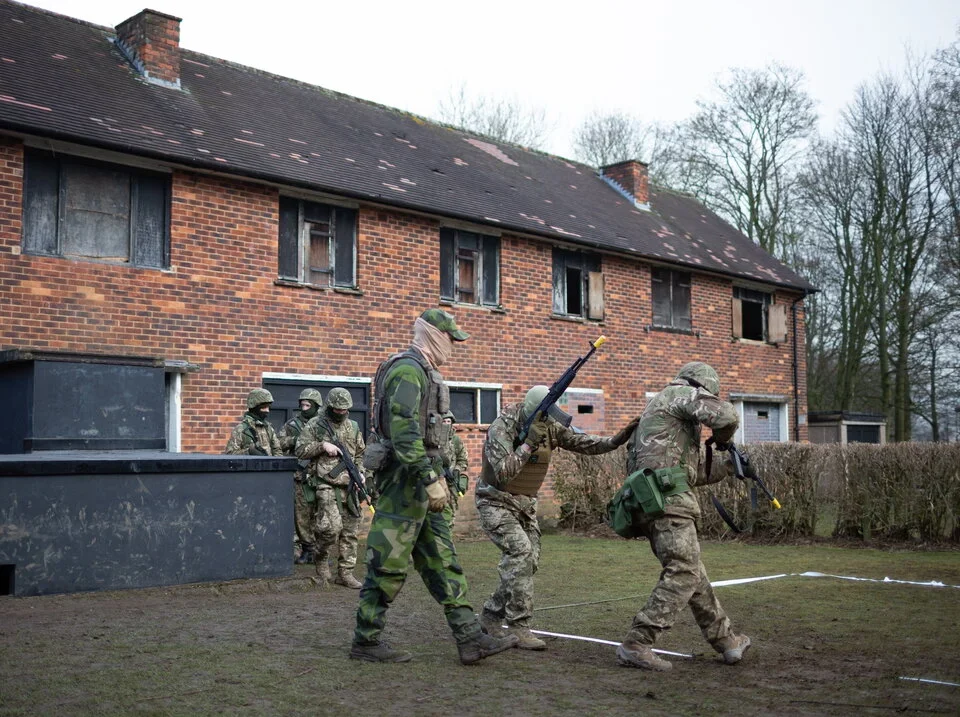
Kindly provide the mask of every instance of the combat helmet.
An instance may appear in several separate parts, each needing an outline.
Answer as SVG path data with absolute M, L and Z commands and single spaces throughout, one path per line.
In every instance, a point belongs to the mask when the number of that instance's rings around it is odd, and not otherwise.
M 549 392 L 549 388 L 544 385 L 537 385 L 528 390 L 525 396 L 522 406 L 522 410 L 523 420 L 526 421 L 536 410 Z M 555 402 L 549 408 L 546 413 L 548 417 L 553 419 L 565 427 L 569 426 L 572 421 L 572 417 L 561 409 Z
M 328 408 L 343 410 L 347 410 L 353 407 L 353 402 L 348 390 L 341 387 L 336 387 L 331 389 L 327 396 L 327 404 Z
M 695 361 L 686 364 L 680 370 L 677 376 L 678 379 L 685 379 L 702 387 L 713 395 L 718 396 L 720 391 L 720 387 L 719 378 L 715 370 L 709 365 L 703 362 Z
M 255 388 L 249 392 L 247 399 L 247 409 L 253 409 L 263 404 L 272 404 L 274 400 L 272 395 L 268 390 L 261 388 Z
M 308 400 L 314 402 L 319 408 L 323 403 L 323 399 L 321 394 L 318 390 L 311 388 L 303 390 L 300 395 L 298 401 Z

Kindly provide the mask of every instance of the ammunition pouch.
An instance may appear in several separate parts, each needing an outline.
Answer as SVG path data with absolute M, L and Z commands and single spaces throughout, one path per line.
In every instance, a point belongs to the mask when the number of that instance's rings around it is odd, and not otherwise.
M 638 537 L 641 533 L 635 520 L 638 512 L 650 519 L 656 519 L 664 515 L 665 502 L 663 498 L 689 491 L 686 468 L 682 465 L 668 468 L 639 470 L 631 474 L 607 505 L 606 516 L 608 525 L 621 537 L 630 538 Z
M 369 472 L 374 473 L 384 470 L 389 464 L 393 456 L 392 442 L 388 440 L 373 440 L 374 435 L 371 435 L 371 440 L 366 447 L 363 458 L 363 466 Z

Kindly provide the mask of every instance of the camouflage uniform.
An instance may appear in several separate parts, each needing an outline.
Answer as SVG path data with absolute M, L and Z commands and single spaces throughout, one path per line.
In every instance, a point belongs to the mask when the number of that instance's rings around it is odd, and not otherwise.
M 452 532 L 454 527 L 456 514 L 459 504 L 459 500 L 467 490 L 469 481 L 466 471 L 468 467 L 468 458 L 466 450 L 461 439 L 452 429 L 449 439 L 441 449 L 444 470 L 450 496 L 449 504 L 442 513 Z
M 651 549 L 663 567 L 659 580 L 645 605 L 634 617 L 631 629 L 623 642 L 647 647 L 653 645 L 661 633 L 672 626 L 684 608 L 688 605 L 705 639 L 720 652 L 724 652 L 735 638 L 729 620 L 715 595 L 701 560 L 696 524 L 701 514 L 697 500 L 691 490 L 664 497 L 665 508 L 663 517 L 635 516 L 639 532 L 649 539 Z M 701 424 L 710 427 L 717 442 L 726 443 L 733 437 L 738 425 L 738 417 L 733 405 L 718 398 L 719 382 L 713 369 L 706 364 L 694 361 L 683 368 L 677 378 L 650 400 L 628 445 L 627 474 L 640 470 L 685 466 L 689 486 L 714 483 L 731 474 L 729 463 L 716 455 L 708 476 L 701 448 Z M 670 663 L 654 660 L 666 666 L 651 669 L 668 669 Z
M 312 553 L 315 541 L 316 501 L 306 501 L 304 483 L 307 479 L 308 461 L 300 460 L 294 475 L 294 504 L 295 542 L 299 543 L 301 555 L 308 556 Z M 309 412 L 298 410 L 294 416 L 284 424 L 278 436 L 284 455 L 294 456 L 297 440 L 308 421 L 315 416 L 322 402 L 320 392 L 314 389 L 306 389 L 300 395 L 300 401 L 308 400 L 314 403 Z
M 346 573 L 352 573 L 357 561 L 358 534 L 361 522 L 361 513 L 356 493 L 350 489 L 350 478 L 341 457 L 326 455 L 321 444 L 334 438 L 345 448 L 359 469 L 362 463 L 365 444 L 357 423 L 349 419 L 337 422 L 325 413 L 310 420 L 301 433 L 296 445 L 296 453 L 299 458 L 310 460 L 308 491 L 310 487 L 315 491 L 316 520 L 314 529 L 316 538 L 314 557 L 322 578 L 327 576 L 327 560 L 334 545 L 338 546 L 338 575 L 342 580 Z
M 537 517 L 537 493 L 547 470 L 552 449 L 561 448 L 582 454 L 595 455 L 612 451 L 627 440 L 628 433 L 623 431 L 619 437 L 603 437 L 582 433 L 551 420 L 547 421 L 545 440 L 531 454 L 516 444 L 525 419 L 523 403 L 507 405 L 488 430 L 482 457 L 483 467 L 476 488 L 476 504 L 481 526 L 502 553 L 499 565 L 500 585 L 484 604 L 482 617 L 485 629 L 490 625 L 499 626 L 504 619 L 522 635 L 529 625 L 533 610 L 533 577 L 538 568 L 541 546 L 541 534 Z M 528 636 L 535 649 L 543 649 L 542 641 Z M 520 647 L 526 647 L 521 635 Z
M 441 415 L 449 409 L 449 392 L 437 368 L 452 351 L 452 341 L 465 341 L 469 335 L 459 330 L 452 316 L 438 309 L 429 309 L 417 320 L 413 345 L 407 352 L 389 358 L 379 369 L 375 383 L 376 399 L 374 426 L 392 444 L 385 464 L 377 468 L 377 509 L 367 538 L 367 572 L 360 594 L 350 658 L 382 662 L 399 662 L 411 659 L 410 653 L 395 650 L 379 639 L 386 623 L 386 612 L 405 582 L 410 558 L 432 597 L 443 606 L 445 617 L 457 643 L 461 663 L 471 664 L 516 645 L 516 638 L 500 639 L 484 634 L 467 598 L 467 584 L 448 526 L 441 513 L 440 496 L 446 498 L 439 447 L 446 441 Z M 430 361 L 420 346 L 433 352 Z
M 284 455 L 276 432 L 263 413 L 257 411 L 258 407 L 273 402 L 272 395 L 264 389 L 253 389 L 247 399 L 248 409 L 239 423 L 234 429 L 223 453 L 234 455 L 256 455 L 277 456 Z

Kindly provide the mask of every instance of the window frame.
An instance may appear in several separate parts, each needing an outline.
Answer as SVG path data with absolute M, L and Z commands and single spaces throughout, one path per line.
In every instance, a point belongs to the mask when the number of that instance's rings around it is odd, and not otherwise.
M 786 305 L 782 303 L 775 303 L 775 298 L 772 292 L 741 286 L 733 286 L 731 302 L 732 336 L 736 339 L 746 341 L 766 342 L 772 344 L 780 344 L 787 342 L 786 311 Z M 753 317 L 753 323 L 759 318 L 761 326 L 761 334 L 758 339 L 755 335 L 745 336 L 744 323 L 744 308 L 745 304 L 753 310 L 759 305 L 759 317 Z
M 602 272 L 602 256 L 598 253 L 567 249 L 554 245 L 552 252 L 552 312 L 554 316 L 582 320 L 603 321 L 605 316 L 604 285 L 604 276 Z M 580 305 L 578 310 L 570 311 L 571 307 L 570 282 L 571 272 L 576 272 L 580 275 L 577 290 Z
M 692 333 L 693 329 L 692 314 L 692 272 L 688 272 L 671 269 L 665 267 L 653 266 L 651 270 L 651 313 L 652 327 L 658 329 L 668 329 Z M 657 285 L 668 287 L 668 294 L 669 316 L 666 322 L 658 321 L 656 289 Z M 684 317 L 677 315 L 675 302 L 677 287 L 686 289 L 686 325 L 680 325 Z M 658 279 L 657 273 L 666 274 L 666 282 L 663 277 Z M 681 283 L 685 276 L 686 284 Z
M 501 308 L 500 286 L 501 244 L 499 236 L 452 227 L 440 227 L 440 282 L 439 293 L 441 301 L 494 308 Z M 468 290 L 461 285 L 467 265 L 472 266 L 472 285 Z M 467 299 L 471 294 L 472 300 Z
M 502 384 L 497 384 L 451 381 L 447 381 L 446 384 L 451 394 L 473 392 L 473 406 L 474 414 L 473 418 L 481 419 L 474 423 L 461 416 L 457 416 L 457 422 L 466 425 L 489 425 L 500 415 L 502 407 Z M 484 415 L 483 406 L 483 396 L 492 394 L 495 402 L 495 416 Z M 482 418 L 491 418 L 491 421 L 483 421 Z
M 172 177 L 170 173 L 68 153 L 52 152 L 25 146 L 23 160 L 21 247 L 26 254 L 148 269 L 167 270 L 170 266 L 170 240 L 172 197 Z M 128 196 L 126 209 L 124 235 L 125 255 L 96 256 L 73 251 L 67 244 L 71 229 L 81 228 L 83 214 L 109 214 L 97 208 L 68 207 L 68 192 L 73 182 L 92 170 L 96 173 L 122 175 L 125 185 L 120 192 Z M 78 219 L 70 220 L 75 213 Z
M 278 236 L 278 277 L 280 281 L 294 282 L 301 285 L 321 289 L 339 289 L 356 290 L 358 286 L 357 272 L 359 211 L 355 208 L 293 196 L 281 194 L 279 201 Z M 314 229 L 325 225 L 327 266 L 315 269 L 311 265 Z M 314 274 L 325 275 L 327 280 L 316 281 Z

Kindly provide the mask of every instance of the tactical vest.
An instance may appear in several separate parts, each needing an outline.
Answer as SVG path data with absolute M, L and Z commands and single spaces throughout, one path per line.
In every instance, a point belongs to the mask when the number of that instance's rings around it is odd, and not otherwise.
M 440 448 L 448 441 L 452 426 L 443 423 L 442 417 L 449 409 L 449 389 L 443 381 L 441 374 L 426 361 L 418 351 L 408 350 L 391 356 L 379 366 L 374 380 L 375 404 L 373 415 L 373 430 L 381 439 L 390 440 L 390 418 L 387 413 L 388 407 L 383 399 L 387 375 L 400 359 L 410 359 L 416 362 L 424 372 L 428 382 L 427 389 L 422 397 L 419 413 L 420 427 L 425 449 L 429 456 L 440 456 Z
M 515 476 L 501 489 L 512 494 L 523 495 L 535 498 L 546 477 L 552 450 L 548 439 L 540 446 L 536 452 L 531 454 L 528 461 L 516 476 Z

